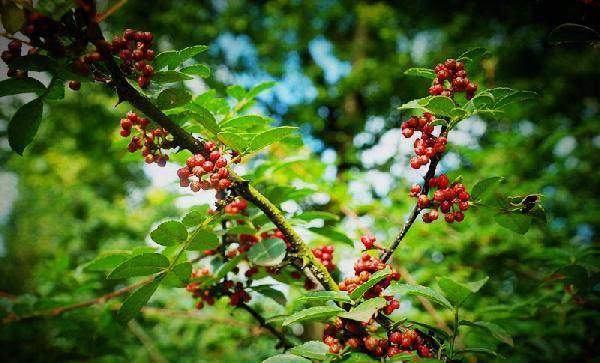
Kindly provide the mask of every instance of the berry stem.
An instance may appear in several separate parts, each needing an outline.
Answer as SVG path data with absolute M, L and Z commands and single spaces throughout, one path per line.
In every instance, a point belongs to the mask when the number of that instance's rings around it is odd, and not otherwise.
M 259 325 L 267 330 L 272 334 L 279 339 L 279 346 L 286 350 L 294 346 L 289 342 L 284 333 L 281 332 L 275 328 L 270 324 L 255 310 L 244 302 L 243 302 L 238 306 L 245 310 L 257 321 Z

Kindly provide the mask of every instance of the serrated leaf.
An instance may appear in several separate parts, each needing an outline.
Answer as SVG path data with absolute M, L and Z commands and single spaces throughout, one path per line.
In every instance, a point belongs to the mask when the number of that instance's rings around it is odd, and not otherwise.
M 194 120 L 198 122 L 211 132 L 216 135 L 221 131 L 219 126 L 217 123 L 215 118 L 211 112 L 205 108 L 198 104 L 194 102 L 185 105 L 185 108 L 193 112 Z
M 294 217 L 294 218 L 302 220 L 309 221 L 317 219 L 322 219 L 326 221 L 332 220 L 335 221 L 339 220 L 338 216 L 332 213 L 321 211 L 307 211 L 295 216 Z
M 182 68 L 180 71 L 185 74 L 192 75 L 201 76 L 199 77 L 205 78 L 209 77 L 211 73 L 210 69 L 207 65 L 201 64 L 198 64 L 194 65 Z
M 189 246 L 189 250 L 195 250 L 202 251 L 216 248 L 219 244 L 220 240 L 218 236 L 212 232 L 205 229 L 199 229 L 192 234 Z
M 178 82 L 186 80 L 190 80 L 194 78 L 184 73 L 172 70 L 168 70 L 166 71 L 159 71 L 154 73 L 152 77 L 152 81 L 158 83 L 164 83 L 162 84 Z
M 176 89 L 172 88 L 161 91 L 156 100 L 156 104 L 161 110 L 165 110 L 183 105 L 191 100 L 191 95 L 188 91 L 181 89 Z
M 471 101 L 476 109 L 478 110 L 489 109 L 493 107 L 494 107 L 495 100 L 492 94 L 487 92 L 482 92 L 478 94 L 477 94 Z
M 389 275 L 391 274 L 391 270 L 388 268 L 378 271 L 371 275 L 371 277 L 365 282 L 359 286 L 350 294 L 350 298 L 355 301 L 361 298 L 367 291 Z
M 434 70 L 426 68 L 408 68 L 404 73 L 404 74 L 412 76 L 414 76 L 426 78 L 432 80 L 436 78 L 436 74 Z
M 217 139 L 226 145 L 237 151 L 243 152 L 248 147 L 248 143 L 246 139 L 242 138 L 239 134 L 225 131 L 226 132 L 221 132 L 217 134 Z
M 311 363 L 311 361 L 305 358 L 296 355 L 290 354 L 280 354 L 268 358 L 262 361 L 262 363 Z
M 186 60 L 206 51 L 208 48 L 208 46 L 202 45 L 194 45 L 196 46 L 192 46 L 184 48 L 178 51 L 179 61 L 179 63 L 186 61 Z
M 502 359 L 505 359 L 505 357 L 498 353 L 494 351 L 487 348 L 466 348 L 464 349 L 455 351 L 456 354 L 463 354 L 468 353 L 477 354 L 481 354 L 498 357 Z
M 312 232 L 327 238 L 333 241 L 343 243 L 352 247 L 354 246 L 353 240 L 348 237 L 343 233 L 333 229 L 326 227 L 321 228 L 310 228 L 309 230 Z
M 395 284 L 390 288 L 393 288 L 394 293 L 425 297 L 429 300 L 438 304 L 448 309 L 452 309 L 454 308 L 448 299 L 438 292 L 428 287 L 423 286 L 419 285 L 399 284 Z
M 438 279 L 438 284 L 441 289 L 444 293 L 448 300 L 452 302 L 455 306 L 459 306 L 469 297 L 473 294 L 478 292 L 483 285 L 489 280 L 489 277 L 486 277 L 480 280 L 473 282 L 467 283 L 463 283 L 457 282 L 447 277 L 443 277 Z
M 365 301 L 357 306 L 351 309 L 350 311 L 339 314 L 340 317 L 349 319 L 357 321 L 365 322 L 369 321 L 376 312 L 387 305 L 387 301 L 382 297 L 377 297 Z
M 219 125 L 222 129 L 232 129 L 236 131 L 247 131 L 251 129 L 261 129 L 266 127 L 270 124 L 272 120 L 268 118 L 262 116 L 254 115 L 245 115 L 222 121 Z
M 19 57 L 14 60 L 10 62 L 10 68 L 18 69 L 25 71 L 38 71 L 36 72 L 52 71 L 56 69 L 56 62 L 48 56 L 44 56 L 39 54 L 32 54 Z
M 514 232 L 521 234 L 525 234 L 529 230 L 532 220 L 531 216 L 524 214 L 520 212 L 502 212 L 495 215 L 495 221 L 500 225 Z
M 289 126 L 282 126 L 275 128 L 271 129 L 262 132 L 258 134 L 251 140 L 250 144 L 249 151 L 257 151 L 265 147 L 274 143 L 282 140 L 287 137 L 291 136 L 298 128 Z
M 179 53 L 175 50 L 171 50 L 159 53 L 155 58 L 153 62 L 153 66 L 155 70 L 159 70 L 165 67 L 174 68 L 179 64 Z
M 181 222 L 175 221 L 167 221 L 162 223 L 154 230 L 150 234 L 150 236 L 154 242 L 164 246 L 171 246 L 182 242 L 186 240 L 188 235 L 187 231 L 185 227 Z
M 514 103 L 517 103 L 536 98 L 537 96 L 536 92 L 526 91 L 515 91 L 508 94 L 497 100 L 494 106 L 496 110 Z
M 256 234 L 257 230 L 248 225 L 239 225 L 226 229 L 225 233 L 230 234 L 235 234 L 233 235 L 242 234 L 247 234 L 252 235 Z
M 246 95 L 247 98 L 254 98 L 260 94 L 262 92 L 271 88 L 276 85 L 276 81 L 266 81 L 255 86 L 248 91 Z
M 254 286 L 249 287 L 255 291 L 269 298 L 270 298 L 281 305 L 285 306 L 286 304 L 286 298 L 284 294 L 279 290 L 276 289 L 269 285 L 258 285 Z
M 39 98 L 25 104 L 19 108 L 12 118 L 8 127 L 8 133 L 9 145 L 17 154 L 22 155 L 25 148 L 28 145 L 32 142 L 42 120 L 43 104 L 42 100 Z
M 471 200 L 479 200 L 484 195 L 488 192 L 492 190 L 498 184 L 505 179 L 502 177 L 495 176 L 493 177 L 489 177 L 481 180 L 474 185 L 471 191 Z
M 25 93 L 34 93 L 39 95 L 45 92 L 46 88 L 42 83 L 37 80 L 33 78 L 27 77 L 29 78 L 11 78 L 0 81 L 0 97 Z
M 186 227 L 191 227 L 196 226 L 206 219 L 208 209 L 208 205 L 204 205 L 200 208 L 196 208 L 190 211 L 183 217 L 182 222 Z
M 507 95 L 515 92 L 516 91 L 512 89 L 507 87 L 495 87 L 497 88 L 486 89 L 485 91 L 491 94 L 495 99 L 499 99 Z
M 293 314 L 285 319 L 282 323 L 283 327 L 294 323 L 306 321 L 321 320 L 327 319 L 331 317 L 336 316 L 340 313 L 345 311 L 341 308 L 337 306 L 317 306 L 302 310 Z
M 350 303 L 351 299 L 347 293 L 343 291 L 310 291 L 297 298 L 298 302 L 306 303 L 304 302 L 313 303 L 324 304 L 328 301 L 334 301 L 339 302 Z
M 325 360 L 329 351 L 329 346 L 322 342 L 318 341 L 309 341 L 299 345 L 291 348 L 290 352 L 296 355 L 302 356 L 310 359 L 321 360 Z
M 501 327 L 493 323 L 484 321 L 478 321 L 474 322 L 462 320 L 460 324 L 485 330 L 494 337 L 499 340 L 513 347 L 513 340 L 507 332 Z
M 169 266 L 169 260 L 164 255 L 157 253 L 145 253 L 133 257 L 122 263 L 117 267 L 108 275 L 107 279 L 115 279 L 139 276 L 145 276 L 160 272 Z
M 117 314 L 117 318 L 120 322 L 124 323 L 132 319 L 141 309 L 148 301 L 152 296 L 161 282 L 159 280 L 155 280 L 141 287 L 131 294 L 124 302 Z
M 132 256 L 127 253 L 114 253 L 101 256 L 99 256 L 93 260 L 83 266 L 84 271 L 103 271 L 110 270 L 115 268 L 127 260 Z
M 286 242 L 279 238 L 270 238 L 261 241 L 254 245 L 249 249 L 247 254 L 250 262 L 255 265 L 264 266 L 277 266 L 282 262 L 286 254 Z
M 192 272 L 192 264 L 186 261 L 178 264 L 174 266 L 172 270 L 163 280 L 163 284 L 167 284 L 168 286 L 177 287 L 185 287 L 189 281 L 190 276 Z

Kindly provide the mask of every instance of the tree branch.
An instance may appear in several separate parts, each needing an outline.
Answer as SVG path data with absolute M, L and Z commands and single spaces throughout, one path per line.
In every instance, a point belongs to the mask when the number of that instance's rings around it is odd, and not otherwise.
M 386 263 L 391 257 L 411 227 L 422 210 L 415 204 L 406 222 L 395 239 L 393 241 L 389 248 L 386 249 L 381 255 L 381 260 Z M 424 177 L 424 182 L 420 195 L 427 195 L 429 191 L 429 180 L 435 176 L 435 172 L 438 164 L 441 159 L 441 155 L 438 154 L 432 158 L 428 169 Z M 445 126 L 443 126 L 440 135 L 447 137 L 448 132 Z

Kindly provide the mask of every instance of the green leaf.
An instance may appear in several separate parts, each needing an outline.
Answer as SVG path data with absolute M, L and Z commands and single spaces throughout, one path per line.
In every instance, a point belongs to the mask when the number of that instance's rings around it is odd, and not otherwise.
M 132 319 L 148 301 L 154 293 L 159 285 L 161 280 L 155 280 L 141 287 L 130 295 L 124 302 L 117 314 L 117 318 L 120 322 L 124 323 Z
M 354 246 L 354 242 L 348 237 L 343 233 L 328 227 L 316 228 L 317 227 L 308 229 L 312 232 L 327 238 L 333 241 L 343 243 L 348 245 L 352 247 Z
M 185 108 L 193 112 L 194 116 L 194 120 L 198 122 L 203 126 L 209 131 L 216 135 L 221 131 L 219 126 L 215 118 L 211 112 L 205 108 L 196 103 L 190 103 L 185 106 Z
M 218 140 L 228 146 L 237 151 L 243 151 L 249 146 L 245 139 L 240 137 L 239 134 L 231 132 L 221 132 L 217 134 Z
M 43 104 L 42 99 L 38 98 L 25 104 L 19 108 L 12 118 L 8 127 L 8 134 L 9 144 L 11 147 L 17 154 L 22 155 L 25 148 L 28 145 L 32 142 L 41 122 L 43 109 Z
M 293 314 L 285 319 L 282 323 L 283 327 L 294 323 L 306 321 L 320 320 L 324 320 L 337 315 L 341 312 L 345 312 L 343 309 L 337 306 L 317 306 L 302 310 Z
M 246 98 L 254 98 L 260 94 L 262 92 L 271 88 L 276 85 L 276 81 L 268 81 L 259 84 L 255 86 L 247 92 Z
M 338 362 L 343 363 L 378 363 L 381 361 L 371 357 L 370 355 L 363 353 L 353 351 L 352 353 Z
M 452 111 L 455 107 L 454 102 L 449 97 L 443 96 L 434 96 L 427 102 L 426 108 L 432 113 L 436 115 L 450 116 L 452 115 Z
M 231 259 L 221 266 L 217 271 L 213 280 L 211 281 L 219 281 L 228 274 L 231 270 L 238 265 L 240 261 L 244 259 L 246 256 L 246 254 L 241 254 Z
M 164 255 L 157 253 L 145 253 L 133 257 L 122 263 L 109 274 L 107 278 L 110 279 L 117 279 L 138 276 L 145 276 L 160 272 L 169 266 L 169 260 Z
M 329 300 L 339 302 L 350 303 L 351 299 L 347 293 L 343 291 L 310 291 L 299 297 L 295 300 L 302 303 L 306 302 L 311 303 L 325 304 Z
M 290 351 L 291 353 L 311 359 L 318 360 L 325 360 L 329 351 L 329 347 L 324 343 L 320 341 L 308 341 L 301 345 L 296 346 L 291 348 Z
M 309 221 L 317 219 L 322 219 L 326 221 L 330 220 L 335 221 L 339 220 L 339 217 L 335 214 L 323 211 L 307 211 L 295 216 L 294 217 L 294 218 L 302 220 Z
M 476 183 L 472 189 L 471 194 L 471 200 L 480 200 L 482 196 L 489 192 L 498 184 L 505 179 L 502 177 L 495 176 L 493 177 L 485 178 Z
M 207 65 L 201 64 L 198 64 L 194 65 L 182 68 L 180 71 L 185 74 L 192 75 L 201 76 L 199 77 L 205 78 L 209 77 L 211 73 L 210 69 Z
M 285 306 L 286 304 L 286 298 L 284 294 L 279 290 L 276 289 L 269 285 L 258 285 L 254 286 L 249 287 L 255 291 L 269 298 L 270 298 L 281 305 Z
M 251 247 L 248 251 L 248 259 L 252 264 L 262 266 L 277 266 L 282 262 L 286 254 L 286 242 L 279 238 L 270 238 L 261 241 Z
M 45 95 L 44 94 L 44 99 L 51 100 L 60 100 L 64 99 L 65 95 L 65 83 L 64 85 L 65 80 L 61 77 L 55 75 L 50 83 L 47 91 Z
M 191 210 L 183 217 L 182 222 L 186 227 L 191 227 L 196 226 L 206 219 L 207 212 L 210 206 L 206 205 L 201 205 L 203 206 L 196 207 L 192 210 Z
M 246 95 L 246 91 L 242 86 L 238 85 L 233 85 L 228 87 L 227 87 L 226 91 L 229 96 L 234 98 L 237 100 L 242 100 Z
M 219 244 L 220 240 L 218 236 L 212 232 L 205 229 L 199 229 L 192 234 L 189 249 L 192 250 L 202 251 L 216 248 Z
M 476 47 L 478 48 L 473 48 L 468 50 L 462 54 L 456 59 L 460 61 L 464 61 L 468 62 L 482 57 L 488 53 L 487 49 L 480 47 Z
M 523 214 L 520 212 L 502 212 L 495 215 L 495 219 L 498 224 L 514 232 L 521 234 L 525 234 L 529 230 L 531 223 L 532 219 L 529 215 Z
M 262 361 L 262 363 L 311 363 L 311 361 L 305 358 L 296 355 L 290 354 L 280 354 L 268 358 Z
M 495 338 L 513 347 L 513 340 L 510 336 L 504 329 L 497 325 L 493 323 L 484 321 L 478 321 L 474 322 L 462 320 L 459 325 L 463 325 L 477 328 L 485 330 Z
M 440 293 L 428 287 L 423 286 L 419 285 L 399 284 L 392 285 L 394 293 L 425 297 L 429 300 L 438 304 L 448 309 L 452 309 L 454 308 L 450 302 Z
M 498 353 L 494 351 L 487 348 L 466 348 L 464 349 L 455 351 L 456 354 L 463 354 L 468 353 L 477 354 L 481 354 L 485 355 L 498 357 L 502 359 L 505 359 L 505 357 Z
M 449 122 L 443 119 L 435 119 L 435 120 L 429 123 L 429 125 L 434 126 L 447 126 Z
M 568 43 L 596 43 L 600 41 L 600 33 L 589 27 L 573 23 L 566 23 L 558 26 L 549 33 L 548 38 L 549 43 L 558 45 Z
M 365 322 L 369 321 L 376 312 L 387 305 L 387 301 L 382 297 L 377 297 L 372 299 L 367 300 L 355 307 L 349 311 L 338 315 L 341 317 L 357 321 Z
M 0 97 L 25 93 L 34 93 L 40 95 L 45 92 L 46 88 L 42 83 L 37 80 L 33 78 L 27 77 L 29 78 L 11 78 L 0 81 Z
M 260 133 L 253 138 L 250 144 L 249 151 L 257 151 L 265 147 L 281 140 L 292 135 L 298 128 L 289 126 L 283 126 L 274 128 Z
M 272 120 L 268 118 L 262 116 L 256 115 L 245 115 L 222 121 L 219 125 L 222 129 L 233 129 L 236 131 L 248 131 L 249 129 L 264 128 L 268 126 Z
M 157 106 L 162 110 L 164 110 L 180 106 L 190 101 L 192 97 L 190 93 L 183 89 L 179 89 L 172 88 L 161 91 L 156 100 Z
M 436 78 L 436 74 L 434 70 L 426 68 L 408 68 L 404 73 L 404 74 L 412 76 L 414 76 L 426 78 L 432 80 Z
M 446 296 L 455 306 L 459 306 L 469 297 L 473 294 L 478 292 L 483 285 L 489 280 L 489 277 L 486 277 L 480 280 L 474 282 L 466 283 L 460 283 L 446 277 L 441 277 L 443 278 L 438 278 L 438 284 Z
M 359 286 L 350 294 L 350 298 L 355 301 L 361 298 L 367 291 L 389 275 L 392 271 L 388 268 L 378 271 L 371 275 L 371 276 L 368 280 Z
M 186 61 L 186 60 L 206 51 L 208 48 L 208 46 L 202 45 L 194 45 L 196 46 L 192 46 L 184 48 L 178 51 L 178 52 L 179 60 L 178 58 L 179 63 Z
M 114 253 L 100 256 L 84 265 L 84 271 L 102 271 L 111 270 L 115 268 L 131 257 L 129 253 Z
M 504 96 L 497 101 L 494 106 L 497 109 L 510 105 L 510 104 L 523 102 L 527 100 L 533 99 L 537 97 L 537 95 L 535 92 L 527 91 L 515 91 Z
M 192 264 L 186 261 L 178 264 L 174 266 L 171 272 L 164 278 L 163 283 L 173 287 L 184 287 L 188 284 L 190 276 L 192 272 Z
M 154 73 L 152 77 L 152 81 L 158 83 L 172 83 L 186 80 L 190 80 L 194 78 L 184 73 L 172 70 L 165 71 L 159 71 Z
M 17 69 L 25 71 L 39 71 L 37 72 L 52 71 L 57 69 L 56 62 L 49 57 L 38 54 L 30 54 L 32 55 L 27 55 L 17 58 L 10 63 L 10 68 Z
M 472 99 L 473 104 L 476 110 L 480 110 L 493 108 L 495 100 L 492 94 L 488 92 L 481 92 Z
M 171 246 L 183 242 L 187 239 L 188 234 L 186 229 L 184 225 L 180 222 L 176 221 L 167 221 L 160 224 L 156 229 L 151 232 L 150 236 L 154 242 L 164 246 Z
M 494 98 L 495 99 L 499 99 L 509 94 L 511 94 L 515 92 L 516 91 L 512 89 L 507 87 L 496 87 L 498 88 L 493 88 L 485 90 L 486 92 L 491 94 Z
M 170 50 L 163 52 L 159 53 L 155 58 L 153 62 L 153 67 L 157 70 L 161 69 L 168 66 L 170 68 L 176 68 L 179 64 L 179 53 L 175 50 Z
M 227 229 L 226 232 L 228 234 L 247 234 L 252 235 L 256 234 L 257 231 L 249 225 L 238 225 Z

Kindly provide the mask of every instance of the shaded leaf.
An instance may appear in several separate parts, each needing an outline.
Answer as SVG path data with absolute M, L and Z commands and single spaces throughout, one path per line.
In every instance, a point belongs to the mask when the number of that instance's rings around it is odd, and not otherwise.
M 434 70 L 426 68 L 408 68 L 404 73 L 404 74 L 412 76 L 414 76 L 426 78 L 432 80 L 436 78 L 436 74 Z
M 44 56 L 39 54 L 32 54 L 19 57 L 10 62 L 10 68 L 12 68 L 27 71 L 36 71 L 40 72 L 47 71 L 52 71 L 56 69 L 56 62 L 48 56 Z
M 244 151 L 248 147 L 248 143 L 245 139 L 240 137 L 239 134 L 234 133 L 225 131 L 226 132 L 220 132 L 217 134 L 217 138 L 226 145 L 237 151 Z
M 443 278 L 438 278 L 438 284 L 445 295 L 455 306 L 459 306 L 469 297 L 473 294 L 479 291 L 480 288 L 488 281 L 489 277 L 485 277 L 485 278 L 478 281 L 467 283 L 460 283 L 446 277 L 441 277 Z
M 228 87 L 227 87 L 226 91 L 229 96 L 234 98 L 237 100 L 242 100 L 246 95 L 246 91 L 242 86 L 238 85 L 233 85 Z
M 531 224 L 532 218 L 528 215 L 517 212 L 503 212 L 495 215 L 495 219 L 498 224 L 514 232 L 521 234 L 525 234 L 529 229 Z
M 216 135 L 221 131 L 219 126 L 217 123 L 215 118 L 211 112 L 205 108 L 194 102 L 186 105 L 185 108 L 191 111 L 193 111 L 194 115 L 194 120 L 198 122 L 211 132 Z
M 178 264 L 174 266 L 171 272 L 164 278 L 163 283 L 173 287 L 185 287 L 189 281 L 190 276 L 192 272 L 192 264 L 186 261 Z
M 285 306 L 286 304 L 286 298 L 282 291 L 276 289 L 269 285 L 257 285 L 255 286 L 251 286 L 250 288 L 255 291 L 269 298 L 270 298 L 281 305 Z
M 194 250 L 202 251 L 216 248 L 220 244 L 220 240 L 218 236 L 212 232 L 205 229 L 198 229 L 192 234 L 189 249 Z
M 464 349 L 455 351 L 456 354 L 466 354 L 464 353 L 481 354 L 491 356 L 499 357 L 500 358 L 505 359 L 505 357 L 498 353 L 494 351 L 487 348 L 466 348 Z
M 157 105 L 160 109 L 164 110 L 180 106 L 190 101 L 192 97 L 190 93 L 183 89 L 179 89 L 172 88 L 161 91 L 156 100 Z
M 453 100 L 448 97 L 444 96 L 434 96 L 427 102 L 426 108 L 434 114 L 437 115 L 450 116 L 452 115 L 452 111 L 455 107 Z
M 340 218 L 335 214 L 323 211 L 307 211 L 295 216 L 294 217 L 294 218 L 302 220 L 309 221 L 317 219 L 322 219 L 328 221 L 328 220 L 332 220 L 336 221 Z
M 311 363 L 311 361 L 305 358 L 296 355 L 290 354 L 278 354 L 280 355 L 273 356 L 266 359 L 261 362 L 263 363 Z
M 332 301 L 349 303 L 351 300 L 349 296 L 346 292 L 342 291 L 310 291 L 297 298 L 297 301 L 302 303 L 306 302 L 324 304 L 328 301 Z
M 141 287 L 130 295 L 124 302 L 117 314 L 117 318 L 120 322 L 124 323 L 132 319 L 148 301 L 154 293 L 159 285 L 161 280 L 155 280 Z
M 207 65 L 201 64 L 196 64 L 198 65 L 194 65 L 182 68 L 180 71 L 185 74 L 192 75 L 201 76 L 199 77 L 205 78 L 209 77 L 211 73 L 210 69 Z
M 246 97 L 249 98 L 254 98 L 260 94 L 262 92 L 271 88 L 276 85 L 276 81 L 268 81 L 259 84 L 250 89 L 247 93 Z
M 419 285 L 399 284 L 393 284 L 392 287 L 395 293 L 417 296 L 421 296 L 446 308 L 450 309 L 454 308 L 450 302 L 440 293 L 428 287 L 423 286 Z
M 43 109 L 43 101 L 39 98 L 25 104 L 19 108 L 12 118 L 8 127 L 8 133 L 9 145 L 17 154 L 22 155 L 25 148 L 28 145 L 32 142 L 41 122 Z
M 497 325 L 493 323 L 484 321 L 478 321 L 474 322 L 462 320 L 460 323 L 462 325 L 473 327 L 485 330 L 497 339 L 513 347 L 513 340 L 510 336 L 504 329 Z
M 600 41 L 600 33 L 589 27 L 573 23 L 566 23 L 558 26 L 551 31 L 548 36 L 548 40 L 550 44 L 578 43 L 595 43 Z
M 155 72 L 152 76 L 152 81 L 158 83 L 172 83 L 187 80 L 193 79 L 193 78 L 184 73 L 172 70 L 162 71 Z
M 0 81 L 0 97 L 25 93 L 34 93 L 39 95 L 46 91 L 46 87 L 42 83 L 37 80 L 33 78 L 28 77 L 26 78 L 11 78 Z
M 495 176 L 493 177 L 485 178 L 476 183 L 473 187 L 470 194 L 472 200 L 479 200 L 484 195 L 488 192 L 492 190 L 495 186 L 505 179 L 502 177 Z
M 222 121 L 219 125 L 222 129 L 233 129 L 242 131 L 246 131 L 250 129 L 263 128 L 269 125 L 272 120 L 268 118 L 262 116 L 254 115 L 245 115 Z
M 298 128 L 289 126 L 283 126 L 267 130 L 258 134 L 252 139 L 249 147 L 249 151 L 257 151 L 265 147 L 274 143 L 282 140 L 287 137 L 291 136 Z
M 99 256 L 93 260 L 84 265 L 84 271 L 103 271 L 110 270 L 115 268 L 122 263 L 130 258 L 130 254 L 126 253 L 115 253 Z
M 502 97 L 495 103 L 494 107 L 498 109 L 514 103 L 519 103 L 528 100 L 536 98 L 537 94 L 534 92 L 528 91 L 515 91 Z
M 324 227 L 322 228 L 310 228 L 309 230 L 314 233 L 318 234 L 331 240 L 337 242 L 343 243 L 353 247 L 355 243 L 348 237 L 343 233 L 328 227 Z
M 371 275 L 371 277 L 365 282 L 359 286 L 349 295 L 352 300 L 357 300 L 361 298 L 367 291 L 389 275 L 392 271 L 388 268 L 378 271 Z
M 320 341 L 309 341 L 298 346 L 292 347 L 290 350 L 291 353 L 311 359 L 321 360 L 325 360 L 329 351 L 329 347 L 324 343 Z

